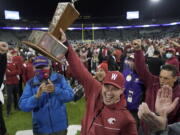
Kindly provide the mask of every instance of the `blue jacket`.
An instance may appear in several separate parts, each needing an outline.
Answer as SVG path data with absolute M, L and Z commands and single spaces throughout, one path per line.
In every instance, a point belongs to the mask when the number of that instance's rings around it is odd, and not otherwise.
M 138 74 L 134 71 L 131 69 L 127 67 L 126 67 L 123 72 L 123 74 L 125 78 L 126 82 L 125 80 L 125 89 L 124 93 L 126 98 L 127 104 L 127 106 L 128 110 L 133 111 L 138 111 L 138 108 L 141 102 L 143 97 L 144 87 L 143 83 L 139 78 Z
M 22 95 L 19 102 L 19 106 L 23 111 L 28 112 L 32 111 L 32 116 L 33 132 L 36 133 L 45 133 L 47 134 L 56 132 L 61 131 L 67 129 L 68 125 L 67 115 L 65 103 L 73 100 L 74 94 L 72 89 L 68 83 L 62 75 L 56 73 L 52 73 L 50 77 L 50 79 L 53 83 L 55 86 L 55 91 L 52 93 L 42 93 L 42 95 L 39 99 L 35 98 L 35 95 L 41 83 L 40 82 L 36 76 L 27 82 Z

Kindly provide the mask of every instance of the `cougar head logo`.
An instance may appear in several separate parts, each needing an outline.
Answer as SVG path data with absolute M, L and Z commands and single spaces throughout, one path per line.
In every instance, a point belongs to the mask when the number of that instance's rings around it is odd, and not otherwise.
M 116 121 L 116 119 L 114 118 L 110 118 L 107 120 L 109 124 L 114 124 Z

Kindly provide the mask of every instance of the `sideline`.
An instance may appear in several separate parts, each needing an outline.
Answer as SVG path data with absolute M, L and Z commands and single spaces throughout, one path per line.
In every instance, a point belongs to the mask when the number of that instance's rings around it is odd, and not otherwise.
M 67 135 L 76 135 L 78 131 L 82 130 L 81 129 L 81 125 L 69 125 L 68 130 L 68 131 Z M 33 135 L 33 134 L 32 130 L 25 130 L 21 131 L 17 131 L 15 135 Z

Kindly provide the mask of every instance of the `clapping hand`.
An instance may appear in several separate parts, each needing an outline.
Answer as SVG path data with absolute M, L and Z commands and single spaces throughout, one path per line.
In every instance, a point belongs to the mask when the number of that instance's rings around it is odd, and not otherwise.
M 54 84 L 51 82 L 52 81 L 48 79 L 48 84 L 46 84 L 46 91 L 47 93 L 51 93 L 54 92 L 55 86 L 54 88 Z
M 43 83 L 39 86 L 37 93 L 36 93 L 35 97 L 38 98 L 42 95 L 42 93 L 46 91 L 46 85 L 47 84 Z
M 146 103 L 142 103 L 139 107 L 138 115 L 139 119 L 145 122 L 151 130 L 152 131 L 154 132 L 164 130 L 166 127 L 167 121 L 167 117 L 163 116 L 159 116 L 154 113 L 155 112 L 150 111 L 150 110 L 147 104 Z
M 179 101 L 179 98 L 175 98 L 174 102 L 173 100 L 172 102 L 172 97 L 173 93 L 172 88 L 171 88 L 168 86 L 164 86 L 160 89 L 159 89 L 157 94 L 155 106 L 155 110 L 157 114 L 151 111 L 146 103 L 142 103 L 139 107 L 138 115 L 139 119 L 143 120 L 149 127 L 152 131 L 156 132 L 157 131 L 165 130 L 166 129 L 167 121 L 167 115 L 173 111 L 177 105 Z
M 156 113 L 158 113 L 160 115 L 167 115 L 173 111 L 177 105 L 179 100 L 178 96 L 177 99 L 176 97 L 174 101 L 172 101 L 173 91 L 173 90 L 170 86 L 166 85 L 164 86 L 160 89 L 158 91 L 156 99 L 155 107 Z

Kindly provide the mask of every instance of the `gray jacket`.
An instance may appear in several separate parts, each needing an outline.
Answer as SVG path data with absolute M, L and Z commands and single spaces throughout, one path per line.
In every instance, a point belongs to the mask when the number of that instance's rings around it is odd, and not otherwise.
M 172 124 L 168 125 L 167 129 L 160 134 L 161 135 L 180 135 L 180 122 L 179 122 Z
M 180 135 L 180 122 L 176 122 L 178 123 L 171 124 L 167 126 L 166 130 L 156 133 L 152 133 L 151 135 Z

